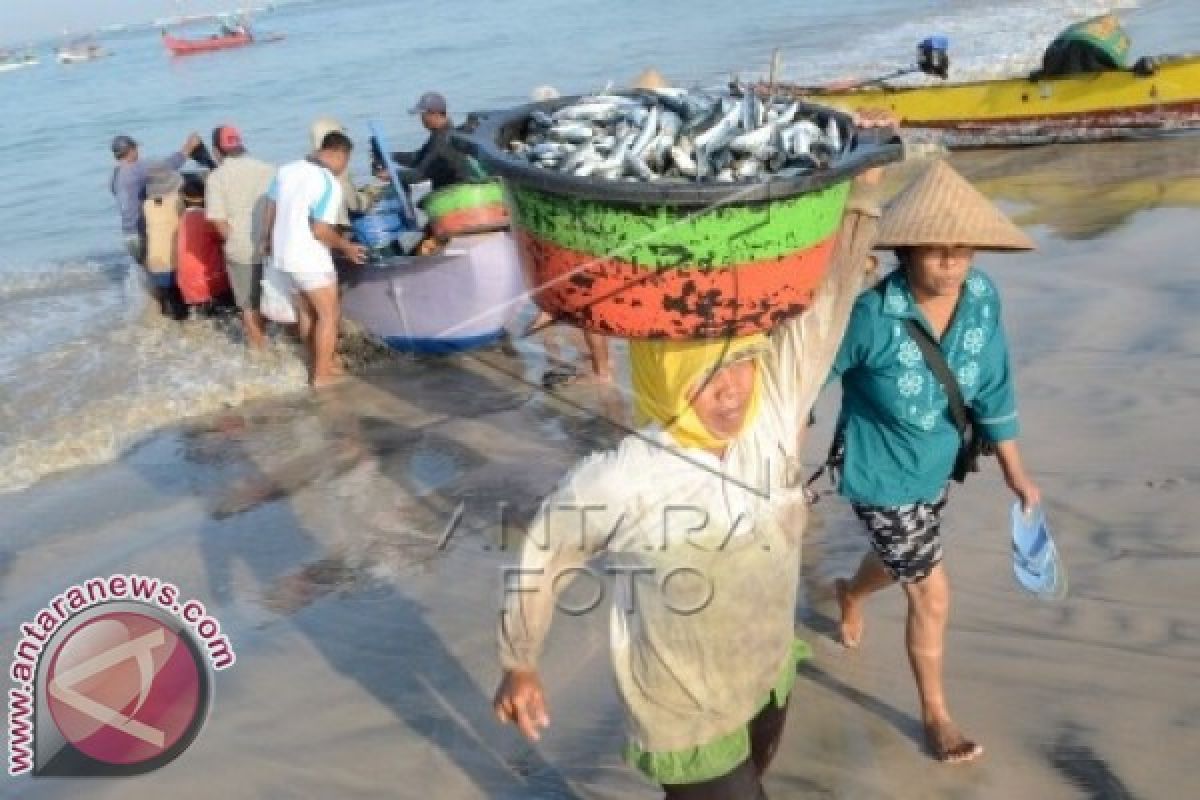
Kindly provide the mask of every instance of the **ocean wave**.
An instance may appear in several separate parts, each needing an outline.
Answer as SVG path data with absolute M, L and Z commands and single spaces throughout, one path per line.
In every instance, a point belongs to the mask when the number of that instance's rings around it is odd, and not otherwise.
M 265 355 L 249 354 L 240 342 L 236 324 L 231 320 L 198 319 L 181 324 L 165 319 L 148 306 L 134 320 L 75 338 L 27 358 L 19 370 L 20 379 L 9 382 L 0 396 L 0 492 L 27 487 L 45 475 L 67 469 L 110 461 L 147 433 L 190 417 L 237 406 L 251 399 L 286 394 L 304 388 L 307 373 L 296 349 L 290 342 L 279 342 Z

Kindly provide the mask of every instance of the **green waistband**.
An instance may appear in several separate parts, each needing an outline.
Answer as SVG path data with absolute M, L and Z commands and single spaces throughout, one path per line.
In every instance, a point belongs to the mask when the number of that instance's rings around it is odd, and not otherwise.
M 625 747 L 625 761 L 659 785 L 679 785 L 699 783 L 726 775 L 750 757 L 749 724 L 749 720 L 736 730 L 698 747 L 668 752 L 645 752 L 631 742 Z M 793 643 L 789 655 L 772 687 L 757 706 L 760 710 L 770 703 L 781 709 L 786 703 L 794 685 L 798 664 L 811 659 L 812 651 L 807 642 L 796 638 Z

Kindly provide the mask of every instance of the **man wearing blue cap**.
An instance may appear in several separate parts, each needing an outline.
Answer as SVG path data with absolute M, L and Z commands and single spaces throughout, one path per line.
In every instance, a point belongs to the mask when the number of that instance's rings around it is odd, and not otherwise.
M 201 143 L 201 138 L 193 132 L 179 151 L 160 161 L 141 161 L 137 142 L 128 135 L 118 135 L 111 141 L 111 150 L 117 162 L 110 181 L 110 189 L 117 201 L 121 220 L 122 232 L 128 252 L 140 264 L 144 263 L 146 250 L 146 230 L 143 210 L 149 171 L 155 167 L 165 167 L 176 172 L 182 168 L 189 156 Z
M 431 135 L 419 150 L 412 152 L 394 152 L 391 157 L 400 168 L 399 179 L 410 185 L 429 179 L 434 190 L 450 185 L 471 180 L 476 175 L 465 155 L 455 148 L 451 140 L 452 125 L 444 95 L 431 91 L 423 93 L 410 113 L 420 115 L 422 124 Z M 383 165 L 376 165 L 377 173 Z

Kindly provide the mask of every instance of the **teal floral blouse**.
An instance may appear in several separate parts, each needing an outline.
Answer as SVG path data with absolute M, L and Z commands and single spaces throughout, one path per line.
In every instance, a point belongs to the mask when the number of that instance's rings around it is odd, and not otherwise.
M 846 449 L 840 492 L 853 503 L 877 506 L 895 506 L 935 500 L 949 479 L 959 446 L 959 435 L 950 416 L 946 394 L 924 360 L 918 345 L 907 332 L 904 320 L 911 318 L 931 332 L 930 326 L 916 304 L 904 272 L 898 268 L 857 299 L 829 380 L 842 379 L 843 395 L 840 422 L 844 425 Z M 1016 438 L 1019 430 L 1016 403 L 998 291 L 984 272 L 971 268 L 953 317 L 939 344 L 958 379 L 965 402 L 971 407 L 984 436 L 994 443 Z

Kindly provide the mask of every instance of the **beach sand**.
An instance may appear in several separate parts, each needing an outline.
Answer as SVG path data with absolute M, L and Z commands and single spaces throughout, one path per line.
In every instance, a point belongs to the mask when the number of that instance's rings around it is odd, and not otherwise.
M 258 402 L 157 433 L 110 465 L 64 473 L 0 498 L 0 649 L 11 653 L 18 625 L 69 584 L 94 576 L 127 571 L 172 580 L 219 619 L 239 659 L 217 677 L 211 718 L 190 749 L 165 769 L 136 778 L 104 781 L 5 779 L 0 796 L 27 798 L 531 798 L 653 798 L 658 794 L 620 762 L 621 721 L 607 660 L 606 613 L 557 618 L 542 664 L 553 727 L 536 747 L 494 721 L 489 701 L 498 676 L 494 638 L 501 566 L 514 557 L 499 546 L 502 515 L 513 533 L 576 458 L 618 439 L 629 410 L 620 392 L 573 387 L 550 399 L 532 383 L 533 362 L 493 353 L 445 361 L 397 360 L 327 393 Z M 937 766 L 921 750 L 915 693 L 903 649 L 903 600 L 895 589 L 872 600 L 863 648 L 846 653 L 831 638 L 836 608 L 827 584 L 855 564 L 866 542 L 842 501 L 822 499 L 806 540 L 798 631 L 816 650 L 797 685 L 785 738 L 766 786 L 774 798 L 1174 798 L 1188 796 L 1200 775 L 1200 669 L 1198 485 L 1200 338 L 1195 230 L 1200 217 L 1200 149 L 1193 140 L 974 154 L 954 162 L 1023 222 L 1042 248 L 1036 254 L 980 258 L 1001 289 L 1021 400 L 1024 456 L 1045 493 L 1050 521 L 1071 575 L 1070 595 L 1060 603 L 1039 602 L 1017 590 L 1010 573 L 1008 496 L 994 464 L 953 491 L 947 518 L 947 562 L 954 590 L 947 670 L 949 695 L 960 724 L 988 747 L 982 762 L 964 767 Z M 836 397 L 827 396 L 808 449 L 814 463 L 824 449 Z

